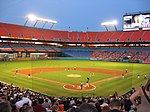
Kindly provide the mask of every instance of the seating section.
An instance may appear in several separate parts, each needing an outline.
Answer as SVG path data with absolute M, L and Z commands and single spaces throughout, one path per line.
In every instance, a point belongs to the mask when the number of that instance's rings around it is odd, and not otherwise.
M 86 58 L 90 56 L 92 53 L 89 49 L 85 48 L 86 49 L 82 48 L 62 48 L 61 51 L 68 56 L 73 57 L 86 57 Z
M 25 49 L 19 44 L 9 44 L 10 46 L 14 51 L 15 52 L 25 52 Z
M 42 44 L 39 45 L 31 43 L 25 44 L 27 43 L 20 43 L 22 44 L 18 43 L 0 43 L 0 52 L 14 52 L 12 53 L 17 52 L 17 53 L 20 52 L 28 52 L 30 53 L 34 52 L 32 53 L 37 52 L 42 53 L 57 52 L 61 52 L 61 50 L 59 48 L 53 47 L 49 45 L 40 45 Z
M 13 50 L 11 46 L 7 43 L 0 43 L 0 48 L 1 52 L 13 52 Z
M 71 42 L 77 42 L 78 38 L 77 40 L 77 32 L 69 32 L 70 43 Z
M 119 32 L 114 32 L 109 40 L 109 42 L 118 42 L 119 41 L 121 36 L 123 33 L 118 31 Z
M 59 39 L 64 42 L 70 42 L 69 32 L 67 31 L 57 31 L 57 32 L 59 35 Z
M 143 63 L 150 63 L 150 52 L 147 57 L 144 59 Z
M 150 31 L 148 30 L 149 31 L 144 31 L 143 34 L 142 38 L 141 36 L 142 40 L 142 41 L 146 42 L 150 42 Z
M 137 32 L 133 32 L 132 36 L 130 38 L 131 41 L 134 42 L 140 42 L 142 40 L 143 32 L 141 31 L 135 31 Z
M 120 51 L 110 51 L 106 50 L 108 51 L 102 50 L 94 50 L 91 56 L 89 57 L 92 58 L 98 58 L 104 60 L 122 60 L 126 59 L 131 60 L 136 60 L 141 61 L 145 63 L 150 63 L 150 51 L 144 50 L 136 50 Z
M 8 36 L 8 34 L 4 29 L 0 23 L 0 36 Z
M 88 37 L 87 41 L 90 42 L 96 42 L 96 39 L 98 35 L 98 32 L 87 32 L 87 37 Z
M 98 32 L 97 39 L 96 37 L 97 42 L 100 42 L 102 39 L 106 34 L 106 32 Z
M 93 94 L 92 94 L 89 96 L 84 96 L 84 94 L 83 93 L 82 97 L 76 97 L 72 96 L 68 97 L 62 96 L 51 96 L 40 93 L 33 90 L 14 86 L 13 83 L 10 84 L 3 82 L 0 81 L 0 87 L 1 93 L 0 97 L 1 101 L 1 112 L 46 112 L 79 112 L 79 110 L 86 112 L 106 112 L 110 111 L 111 105 L 112 104 L 117 102 L 118 105 L 117 106 L 121 106 L 118 104 L 122 104 L 122 108 L 117 110 L 117 109 L 115 110 L 119 112 L 119 110 L 124 111 L 125 111 L 125 108 L 123 108 L 127 105 L 129 106 L 129 110 L 132 111 L 134 110 L 130 108 L 133 105 L 126 99 L 128 98 L 132 95 L 135 90 L 134 88 L 124 94 L 119 96 L 117 91 L 115 92 L 111 95 L 107 97 L 101 96 L 96 96 Z M 30 78 L 30 74 L 29 73 L 28 78 Z M 115 107 L 117 105 L 113 106 Z M 6 93 L 7 90 L 7 95 Z
M 0 36 L 4 36 L 13 37 L 21 39 L 23 38 L 24 39 L 43 40 L 52 41 L 71 42 L 150 42 L 150 32 L 149 30 L 145 31 L 140 31 L 142 30 L 136 31 L 131 31 L 127 32 L 119 31 L 98 32 L 76 32 L 66 31 L 52 30 L 37 28 L 30 27 L 18 25 L 4 23 L 0 23 Z
M 100 42 L 109 42 L 109 40 L 113 34 L 113 32 L 106 32 L 104 36 L 102 38 Z
M 129 42 L 130 41 L 130 37 L 132 34 L 132 32 L 123 32 L 122 36 L 120 37 L 119 42 Z
M 19 37 L 20 36 L 18 31 L 16 27 L 14 26 L 16 25 L 6 24 L 1 24 L 1 28 L 2 28 L 6 31 L 8 35 L 15 37 Z

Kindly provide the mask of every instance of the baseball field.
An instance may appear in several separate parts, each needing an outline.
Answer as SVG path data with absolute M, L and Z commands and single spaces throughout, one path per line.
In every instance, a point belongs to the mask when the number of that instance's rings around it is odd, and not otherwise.
M 28 88 L 38 92 L 52 96 L 79 96 L 84 95 L 107 96 L 112 95 L 116 90 L 120 95 L 135 87 L 137 87 L 144 83 L 146 79 L 144 79 L 145 75 L 149 75 L 150 64 L 143 64 L 129 63 L 107 62 L 96 61 L 82 60 L 40 60 L 36 61 L 20 61 L 4 62 L 0 62 L 0 81 L 6 82 L 10 84 L 13 83 L 13 85 L 20 87 Z M 139 73 L 140 77 L 138 79 L 137 76 Z M 88 80 L 88 84 L 87 86 L 87 82 Z

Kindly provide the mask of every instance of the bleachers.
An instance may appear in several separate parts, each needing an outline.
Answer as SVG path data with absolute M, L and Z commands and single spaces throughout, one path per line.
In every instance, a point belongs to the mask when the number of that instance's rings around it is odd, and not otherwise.
M 28 32 L 28 28 L 23 26 L 17 25 L 15 25 L 16 28 L 20 34 L 20 37 L 32 39 L 32 37 L 30 33 Z
M 27 52 L 36 52 L 36 49 L 30 44 L 24 44 L 22 45 Z
M 77 42 L 87 42 L 88 41 L 87 37 L 86 32 L 78 32 L 77 35 Z
M 148 51 L 136 51 L 135 54 L 131 59 L 134 60 L 143 60 L 143 61 L 149 56 L 150 52 Z
M 97 38 L 97 42 L 101 42 L 102 38 L 106 35 L 106 32 L 99 32 Z
M 14 51 L 15 52 L 25 52 L 25 49 L 19 44 L 9 44 Z
M 7 43 L 0 43 L 0 48 L 1 52 L 13 52 L 13 50 L 9 44 Z
M 144 35 L 143 33 L 142 40 L 144 42 L 150 42 L 150 31 L 149 30 L 147 31 L 143 31 Z
M 115 42 L 119 41 L 121 36 L 123 33 L 121 32 L 114 32 L 111 37 L 109 41 L 110 42 Z
M 86 111 L 97 112 L 105 111 L 106 109 L 109 110 L 110 110 L 111 103 L 115 100 L 115 102 L 117 101 L 121 104 L 123 105 L 120 112 L 125 111 L 125 105 L 132 106 L 132 103 L 128 104 L 129 101 L 129 99 L 127 103 L 127 98 L 130 98 L 131 94 L 136 90 L 133 88 L 129 91 L 119 96 L 117 90 L 114 94 L 107 97 L 101 96 L 96 96 L 93 94 L 82 93 L 82 95 L 81 97 L 77 97 L 71 96 L 70 97 L 64 96 L 55 97 L 55 96 L 48 95 L 29 89 L 27 89 L 23 87 L 17 87 L 12 84 L 14 83 L 9 84 L 1 81 L 0 82 L 1 97 L 0 95 L 1 102 L 1 106 L 0 110 L 3 112 L 47 112 L 78 112 L 78 110 L 82 108 Z M 130 111 L 133 111 L 132 108 L 129 107 Z M 91 106 L 90 107 L 90 108 L 87 107 Z M 92 109 L 92 110 L 90 109 L 91 107 Z M 7 94 L 6 92 L 7 90 Z M 84 109 L 83 107 L 84 105 Z
M 77 40 L 78 35 L 77 37 L 77 32 L 69 32 L 70 42 L 77 42 L 78 38 Z
M 41 40 L 46 40 L 47 37 L 48 39 L 49 34 L 48 36 L 46 32 L 44 31 L 46 30 L 40 29 L 36 29 L 36 33 L 37 31 L 39 35 Z
M 13 37 L 19 37 L 20 35 L 20 34 L 15 26 L 16 25 L 6 24 L 1 24 L 1 28 L 3 28 L 7 33 L 7 34 L 12 36 Z
M 0 24 L 0 36 L 7 36 L 8 34 L 1 25 L 3 24 Z
M 87 32 L 88 42 L 96 42 L 96 38 L 98 34 L 98 32 Z
M 32 53 L 37 52 L 42 53 L 57 52 L 61 52 L 61 49 L 54 47 L 53 47 L 49 45 L 38 44 L 28 43 L 29 44 L 23 43 L 0 43 L 0 51 L 3 52 L 15 52 L 13 53 L 18 52 L 27 52 L 31 53 L 34 52 Z
M 57 31 L 57 32 L 60 36 L 61 41 L 66 42 L 70 42 L 70 40 L 68 36 L 68 31 Z
M 44 31 L 48 34 L 46 35 L 49 35 L 50 39 L 48 40 L 57 41 L 62 41 L 58 39 L 60 38 L 60 35 L 56 32 L 58 31 L 50 30 L 46 30 Z M 46 38 L 46 40 L 47 40 L 47 39 Z
M 89 57 L 92 53 L 90 50 L 85 48 L 86 49 L 82 48 L 61 48 L 61 51 L 65 54 L 71 57 Z M 56 47 L 55 49 L 57 49 Z
M 144 58 L 143 63 L 150 63 L 150 52 L 145 59 Z
M 42 39 L 41 38 L 41 34 L 38 34 L 37 30 L 34 28 L 32 28 L 28 27 L 27 30 L 31 35 L 32 39 L 33 39 L 44 40 Z
M 117 31 L 99 32 L 74 32 L 66 31 L 52 30 L 37 28 L 30 27 L 18 25 L 4 23 L 0 23 L 0 36 L 5 36 L 18 38 L 22 39 L 26 39 L 41 40 L 53 41 L 70 42 L 93 42 L 91 43 L 98 42 L 150 42 L 150 32 L 149 30 L 141 31 L 143 30 L 135 31 L 131 31 L 125 32 L 121 31 Z
M 143 62 L 146 63 L 150 62 L 150 51 L 144 50 L 133 50 L 121 51 L 123 50 L 118 51 L 112 50 L 110 51 L 106 50 L 108 51 L 104 50 L 94 50 L 90 57 L 91 58 L 97 58 L 105 60 L 110 60 L 108 59 L 115 60 L 124 60 L 124 58 L 128 58 L 126 57 L 130 56 L 129 59 L 130 60 L 138 60 Z
M 44 39 L 47 40 L 51 41 L 51 39 L 52 41 L 55 35 L 52 34 L 54 33 L 50 33 L 48 32 L 52 32 L 47 30 L 42 29 L 43 33 L 41 32 L 39 33 L 45 34 L 45 35 Z
M 112 59 L 116 60 L 120 58 L 124 53 L 123 51 L 118 51 L 120 52 L 116 51 L 112 53 L 109 57 L 109 59 L 111 59 L 114 60 Z
M 143 32 L 141 31 L 136 31 L 132 33 L 134 34 L 129 38 L 132 40 L 129 40 L 133 42 L 137 42 L 141 41 L 143 34 Z
M 101 40 L 101 42 L 109 42 L 109 40 L 111 37 L 113 33 L 114 32 L 107 32 L 103 37 Z
M 131 39 L 130 38 L 133 32 L 123 32 L 123 33 L 120 38 L 119 41 L 120 42 L 130 42 Z

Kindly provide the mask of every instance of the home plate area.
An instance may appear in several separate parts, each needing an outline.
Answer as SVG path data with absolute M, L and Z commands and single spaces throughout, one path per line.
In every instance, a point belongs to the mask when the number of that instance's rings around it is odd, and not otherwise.
M 67 84 L 63 86 L 64 89 L 74 91 L 90 91 L 95 89 L 97 88 L 93 85 L 89 85 L 89 86 L 88 88 L 86 84 L 83 84 L 82 88 L 80 84 Z

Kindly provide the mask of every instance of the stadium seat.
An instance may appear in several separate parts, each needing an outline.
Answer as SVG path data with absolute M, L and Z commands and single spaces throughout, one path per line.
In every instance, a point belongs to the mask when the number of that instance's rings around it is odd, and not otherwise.
M 149 30 L 147 31 L 143 31 L 143 36 L 141 37 L 143 42 L 150 42 L 150 31 Z

